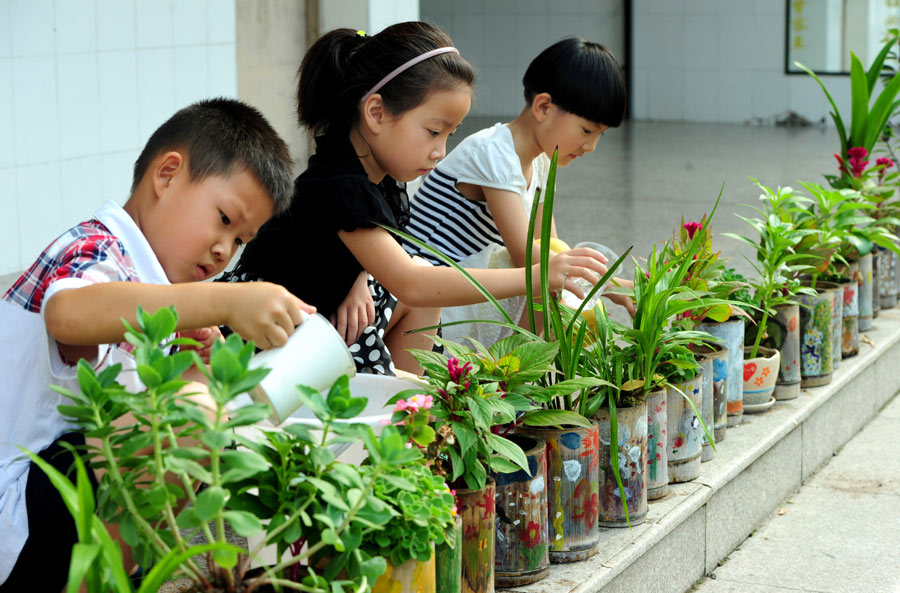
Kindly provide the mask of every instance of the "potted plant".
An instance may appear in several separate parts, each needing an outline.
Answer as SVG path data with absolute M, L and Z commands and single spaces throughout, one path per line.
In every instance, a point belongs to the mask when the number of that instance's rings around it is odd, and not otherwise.
M 799 276 L 814 269 L 812 265 L 801 263 L 809 258 L 795 249 L 806 237 L 816 233 L 814 229 L 796 229 L 791 221 L 783 221 L 768 208 L 751 208 L 760 215 L 754 219 L 736 215 L 760 236 L 756 240 L 745 235 L 729 233 L 724 234 L 752 247 L 756 254 L 755 260 L 747 259 L 757 274 L 755 280 L 751 281 L 753 303 L 757 309 L 753 325 L 748 325 L 745 332 L 745 342 L 752 345 L 745 352 L 744 375 L 744 403 L 755 406 L 767 404 L 773 391 L 776 399 L 792 399 L 800 395 L 800 354 L 799 305 L 795 298 L 798 294 L 815 298 L 816 290 L 801 285 Z M 754 180 L 755 185 L 763 191 L 759 199 L 767 204 L 777 199 L 782 189 L 773 190 Z M 779 353 L 777 366 L 773 355 L 758 357 L 761 344 Z
M 255 387 L 268 370 L 247 368 L 255 347 L 234 335 L 214 346 L 209 367 L 198 365 L 208 378 L 212 409 L 185 393 L 182 373 L 200 360 L 190 350 L 167 355 L 163 347 L 191 342 L 183 339 L 168 341 L 178 319 L 173 309 L 161 309 L 152 315 L 138 309 L 138 330 L 129 327 L 125 338 L 134 345 L 137 370 L 147 390 L 129 394 L 117 382 L 118 364 L 96 374 L 86 361 L 78 362 L 80 393 L 61 390 L 73 403 L 59 408 L 87 433 L 100 440 L 100 448 L 87 452 L 92 462 L 105 467 L 95 504 L 79 461 L 79 482 L 76 486 L 47 469 L 76 519 L 80 541 L 70 573 L 70 587 L 86 582 L 90 590 L 132 591 L 132 583 L 125 576 L 121 553 L 106 531 L 102 520 L 114 522 L 142 566 L 152 566 L 139 590 L 154 591 L 170 576 L 188 576 L 197 591 L 255 590 L 271 586 L 323 591 L 367 589 L 385 570 L 385 559 L 360 547 L 363 532 L 378 531 L 399 514 L 396 498 L 389 503 L 373 495 L 380 479 L 407 482 L 406 470 L 423 463 L 420 451 L 406 448 L 398 431 L 390 426 L 377 438 L 369 426 L 337 422 L 352 417 L 366 402 L 349 394 L 346 377 L 334 385 L 326 397 L 311 391 L 303 392 L 304 402 L 315 407 L 324 427 L 317 436 L 300 424 L 283 431 L 266 431 L 259 440 L 237 435 L 235 428 L 252 426 L 271 413 L 265 404 L 253 404 L 227 409 L 236 396 Z M 265 532 L 261 546 L 274 543 L 290 556 L 261 572 L 249 571 L 250 554 L 225 542 L 225 524 L 241 536 Z M 363 439 L 371 460 L 362 468 L 338 462 L 329 446 L 334 440 Z M 200 532 L 208 541 L 200 546 L 188 546 L 181 530 Z M 123 426 L 119 420 L 131 413 L 139 422 Z M 207 554 L 205 570 L 194 560 L 194 555 Z M 234 441 L 246 446 L 235 449 L 226 448 Z M 196 484 L 206 486 L 195 495 Z

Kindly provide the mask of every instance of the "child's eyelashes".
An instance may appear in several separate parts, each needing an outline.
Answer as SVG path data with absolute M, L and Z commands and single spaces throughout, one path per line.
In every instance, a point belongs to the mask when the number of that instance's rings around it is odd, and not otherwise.
M 220 210 L 219 212 L 221 220 L 224 225 L 230 225 L 230 219 L 225 213 Z

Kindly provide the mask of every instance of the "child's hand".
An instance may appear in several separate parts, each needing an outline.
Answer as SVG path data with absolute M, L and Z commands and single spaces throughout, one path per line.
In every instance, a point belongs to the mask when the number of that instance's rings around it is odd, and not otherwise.
M 302 320 L 301 312 L 315 313 L 315 307 L 307 304 L 292 294 L 285 288 L 279 285 L 266 282 L 248 282 L 228 284 L 232 297 L 228 301 L 227 324 L 246 340 L 253 340 L 258 347 L 265 349 L 283 346 L 294 329 Z
M 577 277 L 585 279 L 593 286 L 607 271 L 607 260 L 605 256 L 596 250 L 585 247 L 581 247 L 550 256 L 549 265 L 549 276 L 550 288 L 554 290 L 565 288 L 582 300 L 586 295 L 582 288 L 573 280 Z M 535 290 L 540 290 L 540 274 L 535 279 L 536 286 Z
M 605 292 L 603 296 L 604 296 L 614 303 L 624 307 L 631 317 L 633 318 L 636 312 L 634 299 L 629 295 Z M 632 289 L 634 289 L 634 285 L 633 281 L 628 280 L 617 277 L 613 277 L 611 283 L 616 286 Z
M 354 343 L 362 333 L 365 328 L 375 322 L 375 312 L 374 303 L 368 285 L 368 272 L 362 271 L 335 314 L 331 316 L 330 321 L 336 328 L 339 334 L 348 346 Z
M 196 350 L 198 354 L 205 364 L 209 364 L 210 356 L 213 344 L 217 341 L 222 339 L 222 334 L 217 326 L 198 328 L 199 329 L 181 331 L 177 332 L 177 337 L 189 338 L 201 343 L 200 346 L 183 345 L 178 348 L 181 350 Z

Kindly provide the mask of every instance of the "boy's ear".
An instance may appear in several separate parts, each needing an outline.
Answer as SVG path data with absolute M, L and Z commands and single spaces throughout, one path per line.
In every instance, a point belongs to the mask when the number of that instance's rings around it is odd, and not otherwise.
M 533 100 L 531 107 L 533 115 L 537 121 L 542 122 L 547 116 L 550 110 L 552 103 L 552 99 L 549 93 L 544 92 L 536 95 Z
M 169 185 L 173 179 L 185 169 L 185 160 L 181 153 L 174 151 L 169 151 L 161 156 L 156 162 L 156 165 L 152 171 L 153 177 L 152 181 L 156 195 L 161 196 L 164 191 Z
M 381 94 L 375 93 L 364 101 L 362 107 L 362 120 L 372 132 L 378 132 L 385 120 L 385 110 Z

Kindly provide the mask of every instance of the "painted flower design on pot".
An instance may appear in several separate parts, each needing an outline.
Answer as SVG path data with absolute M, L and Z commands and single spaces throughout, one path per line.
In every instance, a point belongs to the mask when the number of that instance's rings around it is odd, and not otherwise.
M 673 454 L 677 453 L 682 446 L 684 446 L 685 440 L 684 434 L 679 432 L 676 436 L 672 444 L 672 452 Z
M 534 521 L 529 521 L 521 531 L 519 535 L 522 542 L 525 547 L 531 549 L 536 547 L 541 541 L 541 525 Z

